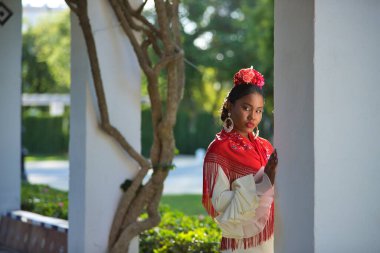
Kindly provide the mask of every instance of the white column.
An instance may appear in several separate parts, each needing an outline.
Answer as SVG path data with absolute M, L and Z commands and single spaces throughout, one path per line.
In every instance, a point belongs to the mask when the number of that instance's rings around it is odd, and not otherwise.
M 279 155 L 279 163 L 277 183 L 278 197 L 276 204 L 275 251 L 281 253 L 313 252 L 314 236 L 313 238 L 314 218 L 314 118 L 313 43 L 313 1 L 277 0 L 275 4 L 275 70 L 274 91 L 275 101 L 274 120 L 275 124 L 274 143 Z
M 379 48 L 380 42 L 380 1 L 376 0 L 354 1 L 327 1 L 317 0 L 315 6 L 315 109 L 315 127 L 314 131 L 315 165 L 315 252 L 321 253 L 346 252 L 380 252 L 380 242 L 378 235 L 380 220 L 380 203 L 379 199 L 380 187 L 380 168 L 379 164 L 380 150 L 380 137 L 379 133 L 380 125 L 380 52 Z
M 9 0 L 2 1 L 2 3 L 13 13 L 6 23 L 0 26 L 0 211 L 1 212 L 18 209 L 20 208 L 20 198 L 21 142 L 21 50 L 22 46 L 21 25 L 22 10 L 21 1 Z M 2 9 L 3 14 L 2 19 L 8 13 Z
M 122 150 L 118 144 L 100 130 L 97 122 L 98 112 L 86 47 L 83 38 L 77 19 L 73 13 L 72 18 L 72 65 L 70 155 L 70 184 L 69 195 L 70 199 L 69 220 L 69 253 L 84 252 L 89 253 L 106 252 L 110 228 L 121 194 L 120 186 L 126 178 L 132 178 L 137 172 L 137 164 Z M 94 32 L 110 116 L 111 121 L 137 150 L 141 150 L 140 137 L 140 69 L 132 48 L 117 22 L 107 1 L 96 0 L 89 3 L 89 14 Z M 135 239 L 131 245 L 130 252 L 138 252 L 138 240 Z
M 274 143 L 278 149 L 280 161 L 277 182 L 279 196 L 277 200 L 277 218 L 275 238 L 275 251 L 283 253 L 308 252 L 328 253 L 337 252 L 380 252 L 380 242 L 377 238 L 380 204 L 378 199 L 380 172 L 378 162 L 380 146 L 380 136 L 378 132 L 380 121 L 379 83 L 380 35 L 378 31 L 380 24 L 380 2 L 375 0 L 358 1 L 288 0 L 277 0 L 275 4 L 275 132 Z

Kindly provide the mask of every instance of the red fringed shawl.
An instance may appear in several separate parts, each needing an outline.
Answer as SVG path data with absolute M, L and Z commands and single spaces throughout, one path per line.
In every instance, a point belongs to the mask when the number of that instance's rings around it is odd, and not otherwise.
M 259 137 L 255 140 L 252 133 L 249 133 L 249 139 L 242 137 L 239 133 L 234 130 L 229 133 L 223 130 L 215 136 L 215 138 L 209 146 L 204 160 L 203 173 L 203 191 L 202 202 L 209 215 L 214 218 L 219 215 L 214 208 L 211 201 L 213 192 L 214 185 L 216 181 L 218 166 L 213 166 L 212 164 L 220 165 L 229 180 L 230 184 L 236 179 L 249 174 L 255 175 L 262 166 L 265 166 L 273 150 L 273 148 L 269 141 Z M 268 220 L 264 228 L 260 233 L 248 238 L 239 239 L 222 237 L 221 246 L 221 250 L 235 249 L 242 245 L 246 248 L 254 247 L 269 239 L 273 235 L 274 229 L 274 203 L 272 203 L 271 208 L 267 211 L 270 212 Z

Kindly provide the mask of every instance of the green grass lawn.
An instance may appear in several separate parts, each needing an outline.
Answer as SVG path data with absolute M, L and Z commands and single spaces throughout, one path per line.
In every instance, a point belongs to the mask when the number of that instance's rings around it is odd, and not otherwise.
M 68 192 L 57 190 L 45 185 L 40 185 L 22 184 L 22 206 L 24 210 L 32 211 L 49 216 L 57 216 L 55 213 L 62 210 L 64 217 L 59 214 L 62 218 L 66 218 L 68 205 Z M 180 194 L 178 195 L 163 195 L 160 203 L 168 206 L 172 210 L 177 210 L 184 213 L 186 215 L 206 215 L 206 212 L 203 207 L 201 201 L 201 194 Z
M 163 195 L 161 199 L 161 204 L 168 205 L 171 209 L 175 209 L 182 212 L 187 215 L 201 215 L 199 214 L 205 215 L 207 214 L 205 210 L 202 205 L 201 200 L 202 196 L 199 194 L 173 194 L 169 195 Z M 67 160 L 68 158 L 67 154 L 60 155 L 54 155 L 50 156 L 44 155 L 36 155 L 26 156 L 26 161 L 37 161 L 60 160 Z
M 161 199 L 161 203 L 164 204 L 168 205 L 171 209 L 175 209 L 184 213 L 187 215 L 200 215 L 198 214 L 206 215 L 206 212 L 201 203 L 202 195 L 198 194 L 179 194 L 177 195 L 163 195 Z
M 30 161 L 41 161 L 58 160 L 68 160 L 68 156 L 67 154 L 64 154 L 60 155 L 50 155 L 52 156 L 44 155 L 29 155 L 25 157 L 25 161 L 29 162 Z

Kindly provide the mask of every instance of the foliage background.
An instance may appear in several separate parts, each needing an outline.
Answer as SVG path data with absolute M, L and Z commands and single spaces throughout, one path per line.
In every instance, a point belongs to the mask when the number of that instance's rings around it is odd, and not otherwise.
M 183 0 L 180 9 L 180 19 L 183 26 L 183 43 L 186 60 L 186 84 L 185 93 L 179 111 L 175 134 L 177 148 L 181 154 L 193 154 L 197 148 L 206 148 L 215 135 L 221 128 L 221 122 L 219 118 L 219 111 L 228 92 L 232 85 L 232 78 L 235 72 L 241 68 L 253 66 L 265 75 L 266 83 L 264 87 L 265 97 L 265 107 L 263 120 L 259 127 L 261 136 L 271 139 L 273 130 L 273 0 L 207 0 L 203 1 Z M 68 93 L 70 89 L 70 28 L 69 11 L 64 11 L 58 14 L 51 14 L 42 19 L 33 26 L 26 25 L 23 35 L 23 92 L 30 93 Z M 31 154 L 50 154 L 63 149 L 49 143 L 49 138 L 39 138 L 39 145 L 32 145 L 30 141 L 43 134 L 52 135 L 63 135 L 55 139 L 66 140 L 69 125 L 62 119 L 63 125 L 54 127 L 64 130 L 52 130 L 45 126 L 52 125 L 47 118 L 39 117 L 30 120 L 31 114 L 27 111 L 32 108 L 24 108 L 24 121 L 35 121 L 33 127 L 28 124 L 24 127 L 24 144 Z M 142 153 L 148 157 L 152 141 L 150 108 L 148 104 L 142 104 Z M 149 10 L 145 13 L 151 20 L 155 19 L 154 12 Z M 147 97 L 146 81 L 142 87 L 142 95 Z M 51 150 L 46 151 L 43 147 L 52 146 Z M 68 150 L 67 141 L 63 141 L 66 145 L 64 149 Z
M 65 10 L 57 13 L 50 13 L 40 18 L 34 26 L 25 21 L 24 24 L 22 50 L 22 91 L 25 93 L 68 93 L 70 90 L 70 26 L 69 10 Z
M 193 154 L 197 148 L 206 148 L 221 127 L 219 111 L 229 90 L 232 86 L 232 78 L 235 72 L 242 68 L 253 66 L 264 75 L 266 82 L 264 90 L 266 94 L 264 116 L 260 128 L 260 135 L 271 140 L 273 128 L 273 0 L 183 0 L 181 4 L 181 22 L 183 26 L 183 43 L 186 60 L 186 84 L 185 93 L 179 110 L 175 134 L 177 148 L 181 154 Z M 68 93 L 70 89 L 70 25 L 69 12 L 65 11 L 59 14 L 49 15 L 33 26 L 28 26 L 23 30 L 22 89 L 23 93 Z M 213 221 L 206 215 L 200 204 L 200 196 L 163 196 L 161 209 L 162 221 L 158 227 L 147 231 L 141 236 L 140 247 L 141 252 L 218 252 L 218 243 L 220 239 L 220 232 Z M 23 145 L 27 147 L 30 154 L 53 154 L 68 151 L 69 108 L 62 117 L 48 117 L 46 108 L 23 108 Z M 25 184 L 22 190 L 22 208 L 45 215 L 67 219 L 67 193 L 53 190 L 45 186 L 33 186 Z M 148 157 L 152 140 L 149 104 L 142 104 L 142 153 Z M 152 11 L 146 11 L 146 15 L 153 21 L 156 17 Z M 146 82 L 142 86 L 142 95 L 147 97 Z M 181 207 L 184 213 L 174 210 L 173 207 Z

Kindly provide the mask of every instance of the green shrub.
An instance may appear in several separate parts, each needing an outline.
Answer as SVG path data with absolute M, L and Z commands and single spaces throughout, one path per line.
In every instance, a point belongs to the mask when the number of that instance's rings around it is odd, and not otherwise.
M 158 226 L 144 232 L 140 236 L 140 253 L 181 253 L 185 252 L 192 253 L 198 253 L 202 252 L 207 253 L 219 252 L 219 243 L 221 239 L 221 233 L 215 222 L 208 216 L 202 214 L 198 215 L 186 215 L 182 212 L 172 209 L 167 205 L 161 203 L 160 208 L 161 221 Z M 22 198 L 21 205 L 22 209 L 47 216 L 60 218 L 64 219 L 68 219 L 68 192 L 56 190 L 44 185 L 34 185 L 23 182 L 22 189 Z M 143 219 L 147 218 L 147 214 L 144 214 L 139 218 Z
M 24 210 L 40 214 L 46 216 L 59 218 L 68 220 L 68 194 L 67 192 L 54 189 L 46 185 L 36 185 L 25 183 L 23 182 L 21 192 L 21 209 Z
M 219 243 L 221 239 L 221 232 L 213 220 L 208 216 L 201 215 L 197 216 L 187 216 L 178 211 L 171 211 L 165 204 L 160 206 L 161 222 L 157 227 L 143 232 L 140 236 L 140 253 L 179 253 L 186 252 L 191 253 L 210 252 L 219 252 Z M 144 214 L 140 217 L 143 219 L 148 216 Z

